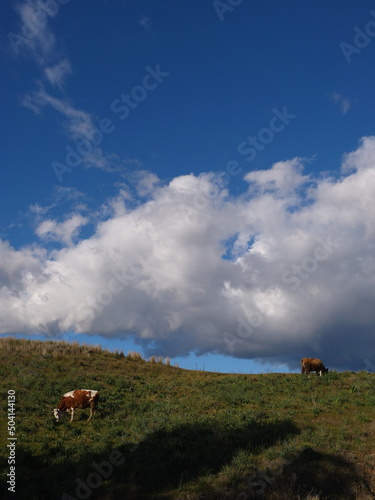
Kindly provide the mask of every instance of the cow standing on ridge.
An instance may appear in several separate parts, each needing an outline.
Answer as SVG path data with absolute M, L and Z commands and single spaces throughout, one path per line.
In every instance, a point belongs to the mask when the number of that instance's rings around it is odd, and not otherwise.
M 54 409 L 53 412 L 57 422 L 59 422 L 63 417 L 65 411 L 71 413 L 71 417 L 70 422 L 72 422 L 74 417 L 74 412 L 75 408 L 85 409 L 90 407 L 90 413 L 89 417 L 87 421 L 90 421 L 97 408 L 99 399 L 99 392 L 95 390 L 74 390 L 64 394 L 61 399 L 57 408 Z
M 325 367 L 321 360 L 316 358 L 302 358 L 301 361 L 301 372 L 302 374 L 306 373 L 309 377 L 311 371 L 315 371 L 318 376 L 318 373 L 321 377 L 323 373 L 328 373 L 329 369 Z

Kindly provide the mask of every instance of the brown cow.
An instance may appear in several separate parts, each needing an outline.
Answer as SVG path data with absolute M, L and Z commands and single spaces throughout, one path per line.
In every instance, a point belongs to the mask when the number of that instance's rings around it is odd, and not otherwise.
M 99 392 L 95 390 L 74 390 L 64 394 L 61 399 L 57 408 L 54 409 L 53 412 L 57 422 L 61 420 L 64 414 L 64 411 L 71 413 L 71 417 L 70 422 L 72 422 L 74 417 L 74 412 L 75 408 L 85 409 L 90 407 L 90 413 L 89 417 L 87 421 L 90 421 L 93 415 L 97 408 L 99 399 Z
M 302 374 L 307 373 L 305 374 L 309 375 L 311 371 L 315 371 L 317 375 L 323 376 L 322 375 L 322 373 L 328 373 L 329 369 L 325 367 L 321 360 L 316 358 L 302 358 L 301 361 L 301 372 Z

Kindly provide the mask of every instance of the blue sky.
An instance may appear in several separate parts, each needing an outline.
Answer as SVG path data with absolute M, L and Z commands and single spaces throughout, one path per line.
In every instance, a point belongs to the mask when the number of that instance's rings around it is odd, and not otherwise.
M 86 342 L 102 340 L 103 346 L 171 357 L 182 366 L 227 371 L 297 370 L 300 356 L 321 356 L 328 366 L 339 369 L 364 369 L 374 344 L 374 188 L 375 135 L 374 108 L 375 9 L 371 2 L 292 2 L 285 5 L 275 1 L 256 3 L 244 0 L 188 1 L 128 0 L 88 2 L 29 0 L 1 5 L 2 117 L 0 243 L 0 333 L 61 338 L 68 333 Z

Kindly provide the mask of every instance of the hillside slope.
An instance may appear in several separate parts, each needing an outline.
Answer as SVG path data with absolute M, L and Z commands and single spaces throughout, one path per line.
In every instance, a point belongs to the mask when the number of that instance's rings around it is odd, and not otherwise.
M 5 490 L 3 481 L 0 497 L 32 500 L 83 499 L 118 500 L 122 499 L 241 500 L 260 498 L 267 500 L 375 499 L 375 374 L 364 372 L 331 373 L 322 378 L 290 374 L 237 375 L 184 370 L 157 362 L 147 362 L 134 355 L 126 356 L 96 348 L 59 342 L 42 342 L 0 338 L 1 405 L 0 422 L 1 437 L 0 460 L 2 477 L 9 473 L 8 457 L 7 403 L 8 391 L 16 391 L 16 495 Z M 89 410 L 77 410 L 74 422 L 55 423 L 52 412 L 63 393 L 76 388 L 98 389 L 101 395 L 99 409 L 92 422 L 86 423 Z

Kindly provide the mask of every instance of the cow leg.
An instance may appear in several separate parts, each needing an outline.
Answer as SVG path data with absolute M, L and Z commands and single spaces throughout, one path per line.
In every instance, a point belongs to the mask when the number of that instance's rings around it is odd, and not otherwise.
M 93 402 L 90 402 L 90 413 L 89 417 L 87 421 L 90 421 L 92 419 L 93 415 L 95 412 L 95 406 Z
M 74 408 L 71 408 L 70 412 L 71 410 L 71 417 L 70 422 L 72 422 L 74 417 Z

